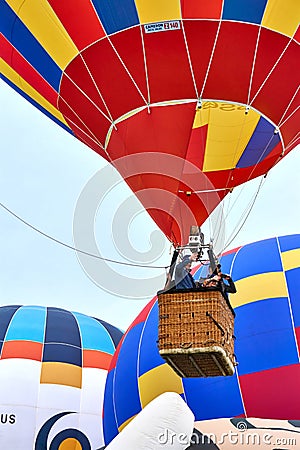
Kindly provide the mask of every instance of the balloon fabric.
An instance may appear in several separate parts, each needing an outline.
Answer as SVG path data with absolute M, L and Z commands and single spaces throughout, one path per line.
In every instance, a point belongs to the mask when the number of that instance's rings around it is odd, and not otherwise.
M 130 326 L 116 351 L 110 367 L 106 383 L 104 403 L 104 436 L 107 443 L 143 408 L 154 398 L 166 391 L 174 391 L 181 395 L 193 412 L 197 421 L 226 418 L 254 417 L 264 419 L 299 420 L 300 410 L 300 392 L 299 387 L 300 365 L 299 357 L 300 335 L 300 311 L 299 307 L 300 279 L 300 235 L 289 235 L 255 242 L 230 251 L 221 257 L 222 272 L 231 274 L 238 292 L 230 295 L 230 301 L 235 310 L 235 333 L 236 337 L 235 350 L 238 363 L 235 374 L 231 377 L 199 378 L 180 378 L 160 356 L 157 348 L 158 330 L 158 307 L 156 298 L 152 299 Z M 205 271 L 206 267 L 200 266 L 194 275 L 196 279 Z
M 104 321 L 78 313 L 52 307 L 8 305 L 0 307 L 0 394 L 1 416 L 1 448 L 19 450 L 30 449 L 35 450 L 80 448 L 84 450 L 96 449 L 104 445 L 102 425 L 102 410 L 105 382 L 109 365 L 116 347 L 123 335 L 120 330 Z
M 190 225 L 201 225 L 227 193 L 234 187 L 267 172 L 299 142 L 300 111 L 299 106 L 299 40 L 300 4 L 296 1 L 256 0 L 255 7 L 235 0 L 215 0 L 196 2 L 189 0 L 171 0 L 167 2 L 132 0 L 114 0 L 107 2 L 96 0 L 44 0 L 28 1 L 2 0 L 0 4 L 1 78 L 50 118 L 114 165 L 164 233 L 174 244 L 186 243 Z

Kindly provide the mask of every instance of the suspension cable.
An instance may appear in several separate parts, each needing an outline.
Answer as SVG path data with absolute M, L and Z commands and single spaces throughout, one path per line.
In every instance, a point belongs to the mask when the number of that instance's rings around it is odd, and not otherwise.
M 19 216 L 2 203 L 0 203 L 0 207 L 7 211 L 10 214 L 18 220 L 36 232 L 50 240 L 69 249 L 91 257 L 101 260 L 121 265 L 136 267 L 155 269 L 167 269 L 171 266 L 149 266 L 140 264 L 128 263 L 111 259 L 105 258 L 95 254 L 93 254 L 70 245 L 42 231 L 25 220 Z

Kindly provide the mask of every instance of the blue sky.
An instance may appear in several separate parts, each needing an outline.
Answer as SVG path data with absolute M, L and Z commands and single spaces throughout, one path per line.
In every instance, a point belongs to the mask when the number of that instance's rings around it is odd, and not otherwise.
M 1 81 L 0 89 L 1 117 L 0 185 L 0 202 L 20 217 L 45 233 L 69 245 L 74 246 L 73 237 L 74 213 L 80 195 L 86 187 L 90 179 L 99 173 L 105 175 L 106 163 L 102 158 L 52 122 Z M 119 266 L 113 263 L 108 265 L 116 284 L 103 286 L 100 281 L 90 276 L 75 252 L 48 239 L 22 223 L 0 207 L 0 246 L 1 250 L 0 291 L 1 304 L 31 304 L 61 307 L 99 317 L 125 330 L 142 308 L 162 286 L 165 278 L 165 269 L 155 269 Z M 140 253 L 141 265 L 167 266 L 170 261 L 170 246 L 153 222 L 133 198 L 127 186 L 116 176 L 116 182 L 98 209 L 95 221 L 95 239 L 103 257 L 125 262 L 135 261 L 127 253 Z M 256 201 L 245 224 L 227 249 L 258 240 L 280 235 L 300 233 L 300 221 L 299 195 L 300 189 L 300 150 L 299 145 L 269 173 L 260 190 Z M 225 243 L 242 220 L 242 214 L 248 211 L 246 207 L 257 189 L 260 180 L 254 180 L 232 194 L 224 207 L 225 225 Z M 136 211 L 126 230 L 128 241 L 124 242 L 124 213 L 133 202 Z M 141 283 L 145 285 L 145 291 L 141 290 L 138 298 L 132 294 L 134 287 Z M 208 223 L 204 230 L 207 238 L 212 224 Z M 160 242 L 153 258 L 153 242 Z M 105 269 L 99 262 L 95 269 L 98 273 Z

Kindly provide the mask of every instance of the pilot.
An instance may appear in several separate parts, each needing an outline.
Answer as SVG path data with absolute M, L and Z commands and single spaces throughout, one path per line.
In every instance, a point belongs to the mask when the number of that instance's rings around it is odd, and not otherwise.
M 190 272 L 191 268 L 192 262 L 195 262 L 197 259 L 197 253 L 193 253 L 190 255 L 185 255 L 180 263 L 176 266 L 175 273 L 175 279 L 176 289 L 192 289 L 196 288 L 196 284 L 194 279 Z

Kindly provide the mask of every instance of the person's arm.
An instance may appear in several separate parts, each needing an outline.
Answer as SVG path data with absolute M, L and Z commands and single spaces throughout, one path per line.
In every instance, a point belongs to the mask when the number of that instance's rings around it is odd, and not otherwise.
M 182 270 L 187 265 L 187 261 L 186 260 L 182 260 L 184 261 L 179 262 L 176 267 L 178 270 Z M 189 258 L 191 263 L 195 261 L 196 261 L 197 257 L 197 254 L 196 253 L 192 253 Z
M 235 284 L 230 276 L 227 276 L 223 278 L 228 282 L 226 283 L 224 283 L 226 293 L 235 293 L 237 292 Z
M 187 265 L 187 261 L 186 260 L 182 260 L 184 261 L 179 262 L 176 267 L 177 272 L 178 271 L 182 271 L 185 267 Z

